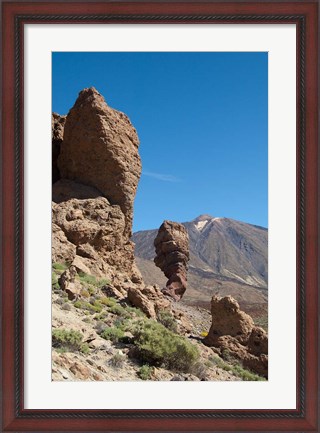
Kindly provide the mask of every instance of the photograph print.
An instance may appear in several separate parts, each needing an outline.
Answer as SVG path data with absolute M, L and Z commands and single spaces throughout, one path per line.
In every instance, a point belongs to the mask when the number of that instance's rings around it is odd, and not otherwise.
M 268 52 L 52 52 L 52 381 L 268 381 Z

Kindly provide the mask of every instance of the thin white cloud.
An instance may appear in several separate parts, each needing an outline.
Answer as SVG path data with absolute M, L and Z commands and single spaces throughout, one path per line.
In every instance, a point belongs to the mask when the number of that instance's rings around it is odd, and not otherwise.
M 158 180 L 168 182 L 180 182 L 181 180 L 175 176 L 168 174 L 157 173 L 148 171 L 144 171 L 143 170 L 142 175 L 146 176 L 151 177 Z

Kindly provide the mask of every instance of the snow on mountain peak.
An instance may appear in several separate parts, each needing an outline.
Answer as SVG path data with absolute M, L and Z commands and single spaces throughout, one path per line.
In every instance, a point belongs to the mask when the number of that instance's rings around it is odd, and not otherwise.
M 210 222 L 223 220 L 225 218 L 221 217 L 213 217 L 209 215 L 200 215 L 200 216 L 196 218 L 193 222 L 196 228 L 200 231 L 202 231 L 207 225 Z
M 208 221 L 209 220 L 204 220 L 202 221 L 197 221 L 199 222 L 195 223 L 195 227 L 200 231 L 204 228 Z

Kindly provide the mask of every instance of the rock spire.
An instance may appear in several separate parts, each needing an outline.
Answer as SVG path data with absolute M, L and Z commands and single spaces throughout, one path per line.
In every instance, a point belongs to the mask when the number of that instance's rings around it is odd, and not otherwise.
M 187 280 L 187 269 L 189 258 L 189 239 L 188 234 L 184 226 L 179 223 L 165 220 L 160 227 L 154 242 L 156 252 L 156 256 L 154 259 L 156 266 L 160 268 L 168 279 L 166 286 L 162 291 L 167 295 L 171 297 L 177 301 L 181 299 L 186 290 Z

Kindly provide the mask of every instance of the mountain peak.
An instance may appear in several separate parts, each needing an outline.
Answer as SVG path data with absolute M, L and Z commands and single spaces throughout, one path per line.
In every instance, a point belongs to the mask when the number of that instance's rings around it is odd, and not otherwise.
M 212 220 L 214 217 L 208 214 L 203 214 L 195 218 L 192 222 L 196 223 L 198 222 Z
M 215 218 L 208 214 L 204 214 L 199 216 L 192 221 L 196 228 L 200 231 L 201 231 L 205 228 L 209 221 L 211 221 L 215 219 Z

